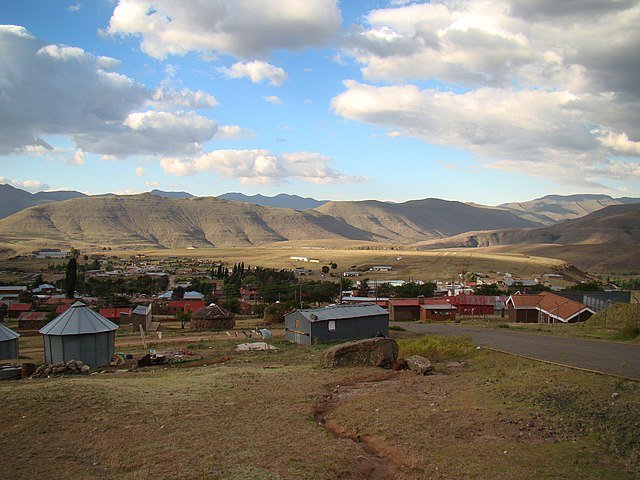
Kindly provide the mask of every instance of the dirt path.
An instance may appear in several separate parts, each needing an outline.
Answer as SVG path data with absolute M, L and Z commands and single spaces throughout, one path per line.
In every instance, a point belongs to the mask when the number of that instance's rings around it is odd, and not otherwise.
M 368 480 L 392 480 L 396 478 L 395 468 L 389 458 L 389 450 L 380 439 L 375 436 L 355 433 L 340 425 L 334 420 L 327 417 L 338 408 L 340 404 L 355 395 L 363 395 L 369 390 L 384 382 L 393 381 L 395 378 L 380 377 L 346 385 L 331 384 L 327 386 L 328 393 L 313 407 L 313 415 L 314 421 L 332 435 L 338 438 L 344 438 L 353 441 L 358 447 L 362 453 L 358 458 L 362 463 L 362 472 Z

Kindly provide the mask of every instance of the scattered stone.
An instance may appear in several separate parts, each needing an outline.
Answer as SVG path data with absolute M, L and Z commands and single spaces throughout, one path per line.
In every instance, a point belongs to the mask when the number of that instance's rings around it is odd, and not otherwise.
M 51 376 L 58 376 L 74 374 L 89 374 L 90 367 L 79 360 L 71 360 L 67 362 L 60 362 L 53 364 L 44 364 L 37 368 L 30 378 L 45 378 Z
M 620 396 L 621 395 L 617 392 L 613 392 L 615 393 L 612 393 L 611 398 L 614 400 Z
M 397 360 L 393 361 L 390 365 L 390 369 L 394 371 L 399 371 L 407 369 L 407 364 L 406 360 L 402 358 L 398 358 Z
M 452 368 L 454 369 L 459 368 L 463 368 L 464 366 L 464 364 L 460 362 L 452 361 L 454 362 L 448 362 L 446 365 L 447 368 Z
M 419 374 L 426 375 L 434 370 L 431 362 L 426 358 L 418 355 L 414 355 L 406 358 L 407 365 L 410 370 L 414 371 Z
M 384 367 L 389 367 L 393 362 L 397 360 L 398 350 L 398 346 L 396 341 L 392 339 L 380 337 L 367 339 L 352 341 L 337 345 L 326 350 L 322 358 L 322 364 L 326 367 L 333 367 L 359 365 L 370 365 Z

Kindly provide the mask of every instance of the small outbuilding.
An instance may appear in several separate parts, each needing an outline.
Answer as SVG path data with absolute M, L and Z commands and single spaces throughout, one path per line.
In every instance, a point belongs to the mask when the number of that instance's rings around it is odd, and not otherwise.
M 420 316 L 420 320 L 422 321 L 441 320 L 439 321 L 450 320 L 455 320 L 457 309 L 454 305 L 446 303 L 447 304 L 429 304 L 421 305 Z
M 70 308 L 47 324 L 39 332 L 44 336 L 45 362 L 50 363 L 65 362 L 71 360 L 81 360 L 91 367 L 98 367 L 110 364 L 115 348 L 115 331 L 119 327 L 81 302 L 76 302 Z
M 199 310 L 191 316 L 190 327 L 194 330 L 208 330 L 229 329 L 233 329 L 235 325 L 235 315 L 231 312 L 213 303 Z
M 18 358 L 19 349 L 18 344 L 18 338 L 20 335 L 7 327 L 0 323 L 0 360 L 11 359 Z
M 345 341 L 369 338 L 388 335 L 389 315 L 386 309 L 372 303 L 356 304 L 343 304 L 314 309 L 308 309 L 298 310 L 285 314 L 285 340 L 305 345 L 310 345 L 335 341 Z

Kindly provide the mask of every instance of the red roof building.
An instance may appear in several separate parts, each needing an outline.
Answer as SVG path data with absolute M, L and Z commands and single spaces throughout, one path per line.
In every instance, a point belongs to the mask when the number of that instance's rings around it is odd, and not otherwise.
M 43 327 L 48 323 L 46 319 L 47 315 L 47 312 L 22 312 L 18 317 L 18 327 L 22 329 L 29 330 L 38 330 Z
M 7 307 L 7 317 L 12 318 L 18 318 L 21 313 L 30 311 L 32 307 L 32 304 L 24 303 L 13 303 Z
M 571 323 L 585 321 L 592 316 L 595 312 L 584 304 L 547 292 L 541 292 L 540 294 L 534 295 L 528 295 L 522 294 L 510 296 L 507 302 L 510 322 Z
M 184 313 L 191 312 L 192 314 L 197 312 L 207 306 L 208 304 L 207 302 L 200 300 L 177 300 L 171 301 L 168 305 L 169 311 L 173 314 Z
M 111 321 L 119 325 L 120 323 L 121 316 L 129 316 L 131 313 L 131 308 L 127 307 L 108 307 L 99 309 L 99 314 Z

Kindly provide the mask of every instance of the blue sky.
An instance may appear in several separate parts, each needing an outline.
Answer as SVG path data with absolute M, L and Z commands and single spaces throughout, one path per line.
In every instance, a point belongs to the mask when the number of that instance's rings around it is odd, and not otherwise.
M 490 204 L 526 200 L 552 193 L 605 193 L 614 196 L 640 196 L 640 34 L 637 29 L 640 7 L 636 1 L 555 2 L 520 0 L 446 2 L 295 0 L 223 0 L 216 2 L 153 0 L 23 1 L 1 3 L 0 54 L 0 181 L 30 190 L 74 189 L 90 193 L 135 193 L 152 189 L 185 190 L 197 195 L 217 195 L 231 191 L 272 195 L 282 192 L 335 200 L 380 199 L 394 201 L 433 197 Z

